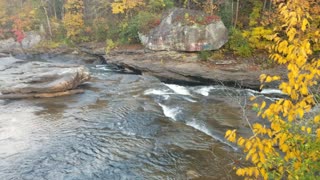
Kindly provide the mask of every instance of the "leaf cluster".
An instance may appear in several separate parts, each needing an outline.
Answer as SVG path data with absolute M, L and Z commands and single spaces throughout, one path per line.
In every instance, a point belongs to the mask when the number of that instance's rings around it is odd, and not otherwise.
M 252 136 L 248 138 L 240 137 L 236 138 L 236 130 L 228 130 L 225 135 L 229 141 L 237 143 L 243 150 L 247 154 L 245 159 L 252 163 L 252 167 L 238 168 L 236 173 L 249 179 L 256 179 L 260 177 L 264 179 L 315 179 L 319 176 L 320 162 L 320 113 L 311 109 L 315 105 L 315 101 L 310 89 L 317 84 L 320 74 L 320 59 L 311 58 L 314 50 L 312 37 L 317 37 L 318 31 L 313 28 L 314 24 L 312 13 L 310 14 L 311 8 L 308 0 L 287 0 L 289 1 L 279 3 L 277 10 L 278 15 L 277 19 L 281 24 L 275 28 L 276 33 L 268 37 L 274 44 L 270 47 L 272 51 L 270 56 L 276 63 L 285 65 L 287 68 L 287 80 L 283 80 L 278 76 L 261 75 L 260 79 L 262 84 L 277 81 L 281 82 L 279 88 L 283 93 L 288 95 L 287 99 L 282 98 L 268 105 L 265 101 L 260 105 L 255 103 L 254 107 L 257 111 L 258 115 L 269 121 L 264 125 L 257 123 L 252 125 Z

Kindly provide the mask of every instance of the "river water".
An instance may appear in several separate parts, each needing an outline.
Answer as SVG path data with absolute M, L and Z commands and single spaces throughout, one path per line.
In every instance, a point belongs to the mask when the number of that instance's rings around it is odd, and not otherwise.
M 244 135 L 251 134 L 242 118 L 243 113 L 239 103 L 243 106 L 251 106 L 244 102 L 252 93 L 264 98 L 260 93 L 249 90 L 243 90 L 218 86 L 184 86 L 172 84 L 166 84 L 153 77 L 127 73 L 111 65 L 98 65 L 87 65 L 92 74 L 92 80 L 81 87 L 85 89 L 85 93 L 71 96 L 45 99 L 7 100 L 0 100 L 0 179 L 54 179 L 182 179 L 190 179 L 198 177 L 202 179 L 239 179 L 232 169 L 242 156 L 237 147 L 227 142 L 223 137 L 226 130 L 236 128 Z M 246 114 L 252 118 L 256 118 L 253 112 Z

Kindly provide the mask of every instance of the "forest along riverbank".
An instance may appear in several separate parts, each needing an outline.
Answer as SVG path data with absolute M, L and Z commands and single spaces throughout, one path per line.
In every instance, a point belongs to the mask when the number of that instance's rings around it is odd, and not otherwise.
M 45 99 L 1 100 L 0 131 L 0 159 L 0 179 L 16 179 L 20 177 L 32 179 L 36 178 L 51 179 L 66 179 L 70 178 L 83 179 L 100 179 L 137 178 L 147 179 L 154 178 L 163 179 L 167 178 L 182 179 L 201 178 L 224 179 L 238 179 L 231 168 L 241 156 L 237 151 L 236 147 L 226 142 L 223 137 L 225 130 L 231 128 L 236 128 L 244 135 L 249 132 L 245 124 L 241 119 L 242 112 L 240 106 L 235 102 L 241 102 L 250 95 L 255 94 L 264 100 L 264 95 L 256 91 L 215 86 L 181 86 L 174 84 L 166 84 L 151 76 L 131 74 L 111 65 L 98 65 L 86 64 L 92 77 L 89 82 L 81 86 L 85 93 L 70 96 Z M 79 59 L 74 59 L 60 56 L 53 58 L 43 55 L 28 60 L 38 61 L 74 63 L 79 63 Z M 255 120 L 255 114 L 249 112 L 249 117 Z

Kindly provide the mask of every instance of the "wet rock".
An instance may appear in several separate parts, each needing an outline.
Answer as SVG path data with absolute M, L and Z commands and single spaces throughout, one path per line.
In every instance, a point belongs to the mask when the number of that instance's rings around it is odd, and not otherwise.
M 10 53 L 15 52 L 19 52 L 24 50 L 22 49 L 28 49 L 33 47 L 37 45 L 41 40 L 41 36 L 38 34 L 34 32 L 27 32 L 26 34 L 25 32 L 25 37 L 21 43 L 22 44 L 20 44 L 13 39 L 15 38 L 11 38 L 4 40 L 0 40 L 0 52 L 8 52 Z
M 193 55 L 189 54 L 187 58 L 185 54 L 171 51 L 156 51 L 154 52 L 140 54 L 140 52 L 127 54 L 111 53 L 105 57 L 108 63 L 109 63 L 124 67 L 131 70 L 140 72 L 144 75 L 154 76 L 167 83 L 197 85 L 214 85 L 212 84 L 224 85 L 234 87 L 255 89 L 256 90 L 260 90 L 260 79 L 259 81 L 260 74 L 277 75 L 281 75 L 285 79 L 286 70 L 280 67 L 266 70 L 252 70 L 247 68 L 241 64 L 228 63 L 218 64 L 207 62 L 201 62 L 194 60 L 197 55 Z M 278 86 L 277 82 L 273 82 L 265 85 L 265 88 L 277 88 Z
M 20 60 L 12 57 L 5 58 L 0 58 L 0 94 L 1 92 L 0 98 L 10 98 L 43 97 L 51 97 L 67 95 L 72 94 L 80 93 L 83 91 L 70 91 L 76 88 L 81 84 L 89 80 L 90 77 L 89 72 L 85 67 L 77 65 L 69 65 L 53 63 Z
M 159 26 L 150 31 L 150 33 L 145 35 L 143 34 L 139 34 L 140 39 L 143 45 L 147 48 L 154 50 L 165 50 L 188 51 L 194 51 L 215 50 L 220 48 L 227 42 L 228 38 L 228 31 L 219 17 L 214 15 L 207 15 L 201 11 L 191 10 L 180 8 L 175 8 L 168 13 L 168 14 L 161 22 Z
M 7 57 L 11 55 L 4 53 L 0 53 L 0 58 Z
M 186 173 L 187 178 L 188 180 L 195 179 L 200 177 L 200 174 L 193 170 L 188 170 Z

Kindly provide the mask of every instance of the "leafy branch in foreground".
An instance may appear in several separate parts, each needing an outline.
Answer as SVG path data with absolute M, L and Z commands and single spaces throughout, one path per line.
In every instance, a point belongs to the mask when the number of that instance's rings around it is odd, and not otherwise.
M 320 73 L 320 59 L 311 58 L 314 49 L 312 43 L 319 33 L 319 29 L 309 28 L 313 26 L 313 18 L 310 14 L 310 5 L 308 0 L 288 0 L 277 5 L 278 14 L 277 19 L 281 25 L 275 28 L 276 33 L 267 37 L 275 43 L 271 48 L 273 52 L 270 56 L 276 63 L 286 65 L 288 71 L 287 76 L 287 80 L 281 80 L 279 76 L 269 76 L 264 74 L 260 76 L 261 83 L 267 83 L 273 81 L 281 81 L 279 89 L 289 97 L 285 99 L 280 99 L 268 105 L 264 101 L 261 105 L 255 104 L 254 108 L 258 110 L 258 115 L 269 121 L 265 124 L 256 123 L 252 125 L 253 135 L 248 138 L 241 137 L 237 138 L 236 130 L 228 130 L 225 137 L 230 141 L 238 144 L 246 154 L 246 160 L 251 161 L 252 167 L 237 168 L 236 174 L 240 176 L 244 176 L 248 179 L 255 179 L 259 178 L 268 179 L 316 179 L 320 174 L 320 112 L 311 108 L 315 105 L 314 95 L 309 90 L 318 84 Z

